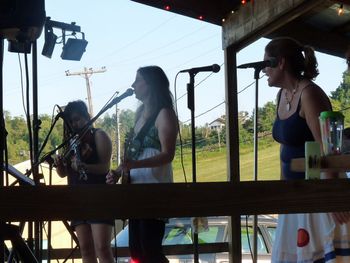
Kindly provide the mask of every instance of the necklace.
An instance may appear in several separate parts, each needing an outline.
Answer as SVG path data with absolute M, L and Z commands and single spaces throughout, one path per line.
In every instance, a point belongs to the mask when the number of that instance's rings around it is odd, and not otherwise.
M 299 79 L 296 85 L 292 91 L 292 94 L 290 100 L 288 98 L 287 93 L 287 89 L 285 92 L 286 108 L 287 111 L 289 112 L 291 109 L 291 104 L 294 98 L 294 96 L 298 88 L 299 84 Z

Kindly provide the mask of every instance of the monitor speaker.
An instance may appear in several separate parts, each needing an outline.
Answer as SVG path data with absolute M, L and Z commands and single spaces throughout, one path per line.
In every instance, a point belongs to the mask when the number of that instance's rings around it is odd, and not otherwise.
M 10 41 L 16 41 L 20 42 L 33 41 L 37 39 L 40 35 L 42 31 L 46 18 L 45 9 L 45 0 L 2 0 L 0 3 L 0 37 L 4 39 L 8 39 Z

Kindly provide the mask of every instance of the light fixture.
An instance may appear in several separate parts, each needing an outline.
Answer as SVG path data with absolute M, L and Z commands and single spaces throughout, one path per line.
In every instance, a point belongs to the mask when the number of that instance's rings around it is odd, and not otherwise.
M 42 54 L 43 55 L 49 58 L 51 58 L 53 53 L 57 38 L 57 37 L 53 32 L 53 30 L 54 29 L 45 27 L 45 42 L 43 47 Z
M 80 61 L 81 58 L 83 54 L 88 43 L 84 38 L 82 39 L 69 38 L 65 44 L 63 46 L 63 50 L 61 56 L 62 59 L 67 60 L 71 60 Z
M 340 4 L 338 10 L 337 9 L 338 16 L 340 16 L 344 14 L 344 11 L 343 4 Z
M 62 43 L 63 45 L 61 56 L 62 59 L 66 60 L 70 60 L 79 61 L 86 49 L 88 43 L 85 39 L 85 34 L 81 30 L 80 26 L 77 26 L 75 22 L 73 22 L 70 24 L 54 21 L 49 17 L 47 16 L 45 26 L 45 41 L 42 52 L 43 55 L 49 58 L 51 58 L 55 45 L 56 44 Z M 57 42 L 58 37 L 53 33 L 53 28 L 58 28 L 62 30 L 62 34 L 60 37 L 63 41 Z M 81 39 L 77 38 L 77 33 L 80 33 L 82 35 Z M 66 36 L 71 36 L 74 38 L 68 38 L 66 42 Z M 68 31 L 73 32 L 68 35 L 65 33 Z

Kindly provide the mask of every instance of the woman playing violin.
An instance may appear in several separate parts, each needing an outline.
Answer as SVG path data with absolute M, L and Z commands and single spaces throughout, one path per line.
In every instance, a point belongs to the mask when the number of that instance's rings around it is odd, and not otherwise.
M 111 141 L 109 137 L 103 130 L 90 127 L 86 127 L 90 119 L 86 104 L 79 100 L 68 103 L 64 111 L 64 137 L 67 139 L 76 134 L 80 135 L 72 138 L 64 154 L 56 158 L 57 173 L 62 177 L 67 176 L 69 185 L 92 184 L 105 184 L 105 177 L 109 170 L 112 147 Z M 110 245 L 112 234 L 112 227 L 114 224 L 114 220 L 72 220 L 71 225 L 77 234 L 81 254 L 84 263 L 97 263 L 97 257 L 100 263 L 109 263 L 114 262 L 113 255 Z

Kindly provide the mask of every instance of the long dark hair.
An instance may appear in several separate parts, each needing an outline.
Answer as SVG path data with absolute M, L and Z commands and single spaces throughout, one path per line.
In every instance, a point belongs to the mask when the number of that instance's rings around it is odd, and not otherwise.
M 173 102 L 173 97 L 170 90 L 169 85 L 169 81 L 166 75 L 162 69 L 158 66 L 147 66 L 145 67 L 140 67 L 137 72 L 140 74 L 147 84 L 149 89 L 150 94 L 149 99 L 150 97 L 150 105 L 151 107 L 150 112 L 151 116 L 155 115 L 163 108 L 169 108 L 174 109 Z M 142 105 L 137 109 L 136 116 L 137 121 L 140 115 L 144 108 L 144 105 Z
M 310 80 L 314 79 L 319 73 L 318 68 L 317 70 L 318 65 L 314 50 L 311 46 L 303 45 L 294 39 L 287 37 L 279 37 L 281 38 L 276 38 L 269 42 L 265 48 L 265 51 L 270 57 L 274 57 L 278 59 L 285 58 L 287 63 L 289 64 L 291 73 L 299 78 L 303 77 Z
M 72 114 L 75 113 L 81 116 L 88 121 L 92 118 L 90 116 L 88 110 L 88 109 L 85 102 L 81 100 L 75 100 L 77 101 L 72 101 L 67 104 L 64 109 L 64 138 L 68 138 L 71 134 L 72 131 L 70 125 L 70 119 Z

